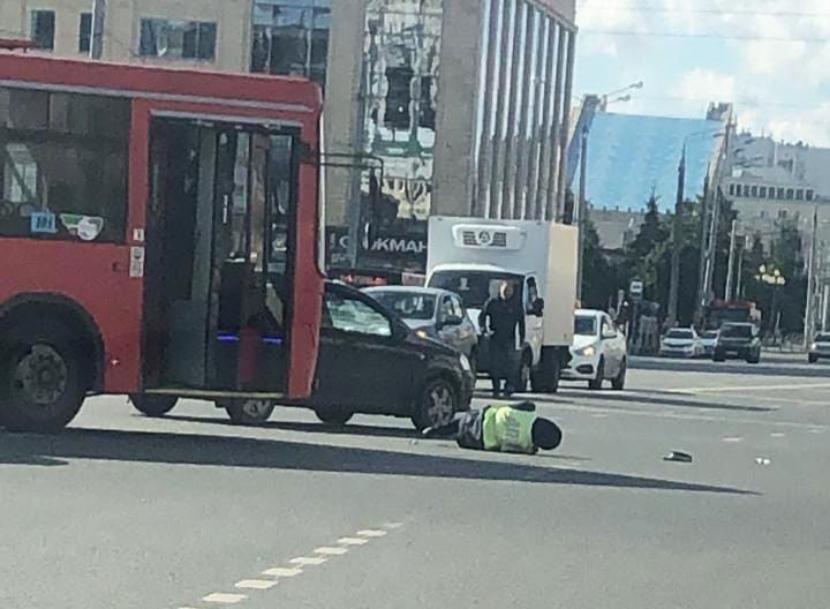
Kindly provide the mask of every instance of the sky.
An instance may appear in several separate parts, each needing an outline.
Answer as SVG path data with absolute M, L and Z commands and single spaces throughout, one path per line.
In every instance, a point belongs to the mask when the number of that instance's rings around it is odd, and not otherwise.
M 697 118 L 704 118 L 709 101 L 734 102 L 739 128 L 791 142 L 801 141 L 812 146 L 830 147 L 830 0 L 577 0 L 578 35 L 574 96 L 608 93 L 642 80 L 643 89 L 631 91 L 632 101 L 610 104 L 609 112 Z

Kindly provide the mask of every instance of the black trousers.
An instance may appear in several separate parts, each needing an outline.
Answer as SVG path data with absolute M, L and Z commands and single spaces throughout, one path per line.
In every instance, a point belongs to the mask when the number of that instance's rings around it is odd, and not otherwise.
M 492 381 L 494 394 L 502 393 L 502 381 L 505 381 L 504 391 L 511 394 L 514 388 L 513 383 L 513 370 L 514 348 L 508 343 L 503 344 L 496 341 L 491 341 L 489 347 L 489 362 L 490 374 Z

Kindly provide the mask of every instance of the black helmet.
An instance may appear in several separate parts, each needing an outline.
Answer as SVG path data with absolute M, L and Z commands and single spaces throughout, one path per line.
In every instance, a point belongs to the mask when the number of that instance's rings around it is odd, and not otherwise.
M 552 450 L 556 448 L 560 445 L 562 438 L 562 433 L 559 427 L 550 420 L 542 418 L 537 418 L 534 422 L 532 428 L 532 438 L 534 445 L 543 450 Z

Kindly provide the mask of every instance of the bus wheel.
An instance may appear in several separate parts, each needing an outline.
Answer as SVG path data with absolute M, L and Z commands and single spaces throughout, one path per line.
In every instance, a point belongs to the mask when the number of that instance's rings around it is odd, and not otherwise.
M 170 412 L 176 405 L 178 398 L 174 396 L 138 394 L 130 395 L 130 401 L 137 410 L 148 417 L 161 417 Z
M 270 417 L 274 410 L 275 406 L 271 400 L 263 399 L 240 399 L 236 400 L 232 400 L 222 404 L 232 422 L 239 425 L 260 425 L 266 422 Z
M 316 407 L 314 411 L 318 419 L 325 424 L 329 425 L 340 426 L 344 425 L 353 417 L 353 412 L 345 409 L 340 409 L 336 407 Z
M 8 430 L 53 433 L 62 429 L 75 417 L 84 401 L 89 377 L 82 360 L 73 347 L 73 336 L 64 325 L 46 318 L 37 322 L 24 322 L 14 325 L 6 339 L 6 347 L 0 360 L 0 421 Z

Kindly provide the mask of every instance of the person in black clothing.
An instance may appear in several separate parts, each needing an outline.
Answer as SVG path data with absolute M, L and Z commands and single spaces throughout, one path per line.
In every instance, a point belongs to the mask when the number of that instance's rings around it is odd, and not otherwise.
M 498 298 L 490 298 L 486 303 L 479 317 L 479 326 L 483 334 L 489 337 L 489 354 L 490 374 L 492 379 L 494 397 L 499 397 L 502 392 L 501 381 L 505 380 L 504 394 L 509 397 L 513 391 L 513 379 L 514 373 L 512 364 L 516 350 L 516 328 L 518 327 L 520 345 L 525 342 L 525 326 L 524 313 L 518 299 L 514 297 L 513 287 L 509 281 L 502 281 L 499 288 Z

